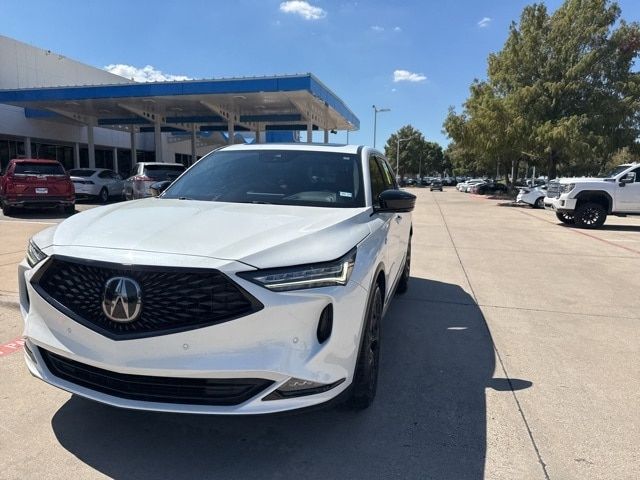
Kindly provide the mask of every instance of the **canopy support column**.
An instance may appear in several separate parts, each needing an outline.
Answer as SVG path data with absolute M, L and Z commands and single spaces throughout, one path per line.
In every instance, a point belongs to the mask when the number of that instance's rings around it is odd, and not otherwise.
M 136 137 L 135 126 L 131 125 L 130 130 L 130 138 L 131 160 L 131 166 L 133 167 L 137 162 L 137 156 Z
M 312 136 L 313 130 L 313 126 L 312 122 L 308 121 L 307 124 L 307 143 L 312 143 L 313 138 Z
M 192 123 L 191 134 L 191 164 L 193 164 L 197 161 L 196 146 L 196 125 Z
M 155 162 L 163 162 L 162 142 L 161 123 L 156 121 L 154 124 L 154 131 L 155 153 Z
M 80 145 L 77 141 L 74 144 L 74 157 L 73 161 L 74 167 L 76 169 L 80 168 Z
M 324 129 L 324 142 L 325 144 L 329 143 L 329 131 L 328 129 Z
M 30 137 L 25 137 L 24 141 L 25 149 L 25 154 L 26 158 L 32 158 L 31 139 Z
M 232 119 L 228 120 L 228 143 L 229 145 L 233 145 L 235 140 L 235 126 L 234 122 Z
M 96 168 L 95 159 L 95 151 L 94 136 L 94 132 L 93 125 L 87 125 L 87 140 L 88 152 L 89 168 Z
M 115 147 L 113 149 L 113 169 L 117 174 L 118 172 L 118 149 L 119 148 Z
M 260 126 L 258 125 L 256 126 L 255 137 L 255 144 L 257 144 L 261 143 L 260 138 Z

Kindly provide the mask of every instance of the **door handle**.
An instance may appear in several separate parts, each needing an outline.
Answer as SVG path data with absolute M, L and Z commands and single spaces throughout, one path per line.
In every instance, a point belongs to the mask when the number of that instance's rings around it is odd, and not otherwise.
M 402 221 L 402 217 L 401 215 L 397 215 L 395 218 L 396 223 L 400 223 Z

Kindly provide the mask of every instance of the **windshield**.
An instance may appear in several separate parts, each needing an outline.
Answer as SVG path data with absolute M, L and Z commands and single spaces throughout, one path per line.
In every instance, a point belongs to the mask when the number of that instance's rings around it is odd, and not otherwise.
M 87 169 L 73 169 L 69 171 L 70 176 L 81 177 L 88 177 L 92 176 L 95 172 L 95 170 Z
M 161 198 L 179 198 L 236 203 L 259 203 L 329 207 L 363 207 L 365 203 L 359 155 L 325 152 L 285 150 L 256 150 L 226 151 L 222 150 L 210 154 L 196 163 L 189 171 L 166 190 Z
M 65 175 L 65 172 L 63 168 L 60 164 L 52 163 L 38 163 L 22 162 L 15 164 L 14 174 L 21 175 Z
M 614 168 L 610 171 L 604 175 L 603 175 L 599 178 L 612 178 L 616 176 L 631 167 L 629 166 L 631 165 L 621 165 Z

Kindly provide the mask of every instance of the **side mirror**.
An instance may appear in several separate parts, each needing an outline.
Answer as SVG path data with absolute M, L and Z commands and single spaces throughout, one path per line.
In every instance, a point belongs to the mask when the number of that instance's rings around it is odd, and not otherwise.
M 631 172 L 629 173 L 620 179 L 620 186 L 624 186 L 625 184 L 634 183 L 635 179 L 635 172 Z
M 151 193 L 153 197 L 157 197 L 173 182 L 169 181 L 160 181 L 152 184 L 149 188 Z
M 375 208 L 375 212 L 385 212 L 396 213 L 411 212 L 415 206 L 416 196 L 406 191 L 393 189 L 383 191 L 378 197 L 379 207 Z

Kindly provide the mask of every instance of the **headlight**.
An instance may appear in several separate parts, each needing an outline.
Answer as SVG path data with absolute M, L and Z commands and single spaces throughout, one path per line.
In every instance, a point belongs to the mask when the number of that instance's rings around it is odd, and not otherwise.
M 562 193 L 568 193 L 572 191 L 575 187 L 575 184 L 571 183 L 572 184 L 566 184 L 562 185 Z
M 34 243 L 32 239 L 29 239 L 28 246 L 26 256 L 27 261 L 30 266 L 33 267 L 39 263 L 48 256 Z
M 346 285 L 351 275 L 355 261 L 357 251 L 355 247 L 344 256 L 329 262 L 253 271 L 239 273 L 238 275 L 250 281 L 273 291 L 286 291 L 329 286 Z

